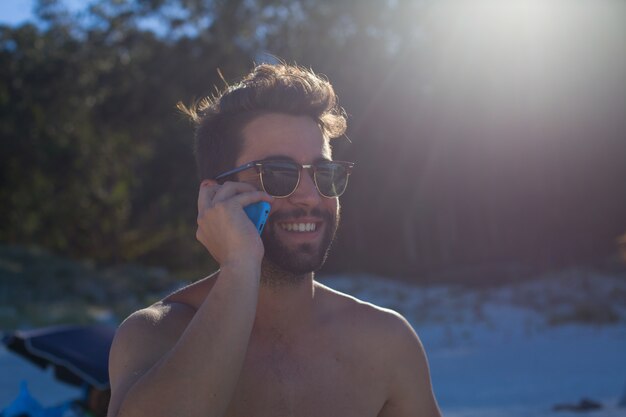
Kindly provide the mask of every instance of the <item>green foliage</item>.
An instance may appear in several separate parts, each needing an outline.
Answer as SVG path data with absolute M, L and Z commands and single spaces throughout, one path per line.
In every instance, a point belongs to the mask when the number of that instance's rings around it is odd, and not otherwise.
M 174 105 L 183 95 L 176 80 L 185 79 L 194 68 L 186 59 L 180 57 L 179 45 L 164 45 L 151 33 L 113 22 L 106 28 L 77 29 L 52 21 L 48 31 L 29 24 L 18 28 L 3 27 L 0 33 L 1 67 L 0 111 L 2 115 L 1 132 L 4 150 L 0 162 L 0 241 L 17 243 L 33 243 L 79 257 L 91 257 L 101 261 L 137 259 L 165 246 L 175 247 L 179 239 L 193 236 L 193 191 L 195 187 L 190 129 L 175 112 Z

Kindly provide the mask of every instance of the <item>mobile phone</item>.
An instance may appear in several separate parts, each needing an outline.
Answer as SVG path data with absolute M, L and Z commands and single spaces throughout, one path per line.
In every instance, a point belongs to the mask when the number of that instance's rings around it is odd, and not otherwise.
M 259 201 L 261 202 L 254 203 L 244 207 L 244 210 L 260 234 L 262 233 L 265 224 L 268 216 L 270 212 L 271 206 L 268 202 L 264 201 Z

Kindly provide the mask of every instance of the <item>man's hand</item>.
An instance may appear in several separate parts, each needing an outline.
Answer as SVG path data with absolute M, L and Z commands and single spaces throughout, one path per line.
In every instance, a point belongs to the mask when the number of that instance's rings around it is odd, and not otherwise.
M 222 185 L 218 185 L 214 180 L 204 180 L 200 187 L 198 201 L 198 213 L 196 238 L 205 246 L 221 267 L 239 262 L 243 259 L 260 264 L 264 251 L 263 245 L 258 232 L 243 210 L 246 205 L 261 201 L 273 202 L 273 198 L 263 191 L 259 191 L 252 185 L 239 182 L 226 182 Z

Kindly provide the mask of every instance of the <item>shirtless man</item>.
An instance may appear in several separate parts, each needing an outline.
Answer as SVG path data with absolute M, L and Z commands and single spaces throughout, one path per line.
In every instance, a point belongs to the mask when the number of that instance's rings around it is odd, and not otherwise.
M 110 354 L 111 399 L 108 413 L 109 417 L 214 417 L 328 417 L 390 417 L 441 416 L 431 386 L 426 356 L 416 333 L 401 315 L 332 290 L 314 280 L 314 272 L 322 266 L 339 221 L 339 195 L 344 191 L 351 164 L 332 162 L 329 140 L 345 133 L 345 119 L 330 84 L 308 70 L 286 65 L 260 65 L 240 83 L 225 90 L 218 98 L 203 101 L 186 111 L 199 124 L 196 134 L 199 171 L 203 180 L 199 189 L 197 238 L 221 266 L 219 271 L 130 316 L 118 329 Z M 261 238 L 243 210 L 244 206 L 264 200 L 273 207 Z M 245 165 L 253 161 L 262 161 L 261 165 Z

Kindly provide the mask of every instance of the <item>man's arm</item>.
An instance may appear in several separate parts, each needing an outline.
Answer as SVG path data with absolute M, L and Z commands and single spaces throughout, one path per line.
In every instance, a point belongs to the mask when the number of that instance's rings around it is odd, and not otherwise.
M 108 415 L 112 417 L 179 416 L 194 417 L 223 416 L 231 400 L 243 363 L 256 312 L 263 247 L 258 233 L 243 211 L 243 207 L 253 202 L 271 199 L 267 194 L 258 192 L 250 185 L 231 182 L 219 187 L 209 182 L 201 187 L 198 204 L 198 238 L 220 264 L 220 273 L 209 293 L 197 310 L 178 304 L 154 306 L 136 313 L 123 323 L 115 337 L 110 356 L 111 399 Z
M 223 269 L 207 298 L 195 315 L 190 307 L 173 304 L 170 311 L 162 312 L 160 308 L 153 307 L 136 313 L 123 323 L 116 335 L 110 354 L 110 373 L 112 393 L 108 416 L 222 416 L 230 402 L 244 359 L 255 313 L 258 288 L 254 287 L 257 280 L 242 279 L 242 271 L 235 272 Z
M 378 417 L 442 417 L 433 392 L 427 358 L 422 344 L 414 330 L 403 317 L 397 315 L 392 326 L 388 329 L 394 333 L 389 339 L 390 343 L 389 356 L 389 368 L 392 373 L 392 380 L 389 397 L 385 405 L 381 411 Z

